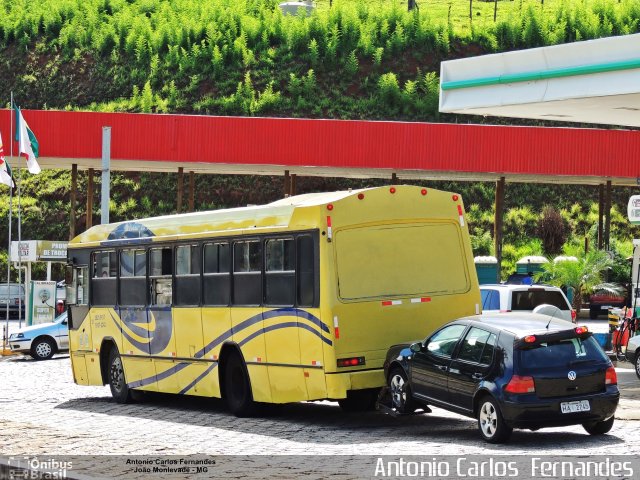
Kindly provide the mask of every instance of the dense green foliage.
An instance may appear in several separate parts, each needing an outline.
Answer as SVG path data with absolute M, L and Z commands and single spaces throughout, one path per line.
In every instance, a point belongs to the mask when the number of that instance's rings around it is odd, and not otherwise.
M 461 0 L 420 2 L 420 11 L 407 12 L 405 1 L 372 0 L 320 2 L 311 16 L 282 16 L 275 0 L 113 0 L 0 0 L 0 61 L 4 69 L 0 81 L 0 104 L 7 104 L 11 90 L 24 108 L 90 109 L 104 111 L 171 112 L 210 114 L 461 121 L 470 119 L 437 113 L 440 60 L 640 31 L 640 4 L 635 0 L 563 0 L 499 2 L 495 23 L 492 2 L 473 2 L 473 15 L 469 18 L 469 3 Z M 549 203 L 559 212 L 571 244 L 582 245 L 587 236 L 593 246 L 597 216 L 597 191 L 594 187 L 515 184 L 507 186 L 505 225 L 504 269 L 507 273 L 520 256 L 544 252 L 538 235 L 542 209 Z M 36 177 L 26 175 L 22 186 L 23 238 L 67 238 L 68 233 L 70 173 L 63 171 L 47 171 Z M 175 212 L 175 176 L 163 174 L 115 174 L 112 187 L 111 216 L 112 221 Z M 198 175 L 196 209 L 206 209 L 272 201 L 282 195 L 282 179 Z M 493 184 L 484 183 L 419 182 L 464 194 L 476 253 L 492 254 Z M 623 251 L 633 233 L 622 213 L 631 189 L 615 189 L 612 231 Z M 381 184 L 385 182 L 298 178 L 298 192 L 326 190 Z M 87 176 L 80 174 L 79 214 L 84 214 Z M 9 199 L 0 185 L 0 219 L 7 216 Z M 0 245 L 7 245 L 6 229 L 0 230 Z M 77 231 L 84 230 L 84 216 L 78 217 Z
M 549 1 L 545 4 L 523 0 L 500 5 L 498 21 L 489 21 L 491 4 L 476 1 L 476 13 L 486 13 L 475 23 L 444 9 L 444 4 L 425 4 L 421 10 L 408 12 L 404 1 L 335 1 L 331 9 L 324 1 L 312 16 L 282 16 L 275 0 L 136 0 L 42 0 L 34 3 L 21 0 L 0 0 L 0 57 L 7 73 L 0 81 L 0 92 L 14 91 L 25 107 L 84 108 L 157 112 L 176 111 L 242 115 L 286 115 L 355 118 L 407 118 L 425 120 L 437 118 L 439 63 L 442 59 L 551 44 L 639 31 L 640 5 L 635 0 Z M 468 4 L 455 0 L 456 7 Z

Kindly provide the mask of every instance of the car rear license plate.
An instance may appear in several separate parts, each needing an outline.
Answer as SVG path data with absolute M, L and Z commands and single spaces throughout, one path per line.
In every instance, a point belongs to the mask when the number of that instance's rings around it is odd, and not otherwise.
M 563 414 L 590 411 L 590 404 L 588 400 L 580 400 L 582 401 L 565 402 L 561 402 L 560 407 L 561 405 L 561 410 Z

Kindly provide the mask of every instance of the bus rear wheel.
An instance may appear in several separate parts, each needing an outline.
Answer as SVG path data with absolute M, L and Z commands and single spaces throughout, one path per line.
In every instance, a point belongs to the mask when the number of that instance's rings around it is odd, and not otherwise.
M 362 412 L 374 410 L 375 406 L 380 390 L 379 388 L 372 388 L 374 389 L 352 390 L 347 391 L 347 398 L 338 400 L 338 402 L 343 411 L 348 412 Z
M 130 403 L 132 400 L 132 392 L 126 382 L 123 364 L 122 360 L 116 347 L 111 349 L 109 354 L 108 369 L 108 377 L 111 393 L 116 402 L 123 404 Z
M 224 399 L 230 411 L 237 417 L 246 417 L 254 415 L 257 410 L 257 404 L 253 400 L 250 382 L 246 367 L 239 353 L 233 352 L 227 358 L 224 365 Z

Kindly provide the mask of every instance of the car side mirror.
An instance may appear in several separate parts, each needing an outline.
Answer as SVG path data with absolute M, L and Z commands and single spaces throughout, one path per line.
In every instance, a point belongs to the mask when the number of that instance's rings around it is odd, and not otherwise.
M 417 342 L 410 345 L 410 350 L 414 353 L 418 353 L 422 351 L 422 344 L 419 342 Z

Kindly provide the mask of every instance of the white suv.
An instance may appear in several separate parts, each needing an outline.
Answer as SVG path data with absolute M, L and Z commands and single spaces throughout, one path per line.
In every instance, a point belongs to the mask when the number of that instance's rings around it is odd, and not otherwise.
M 576 313 L 572 308 L 567 298 L 560 288 L 546 285 L 523 285 L 501 284 L 480 285 L 483 313 L 491 313 L 515 311 L 526 311 L 545 314 L 550 314 L 559 318 L 576 323 Z

